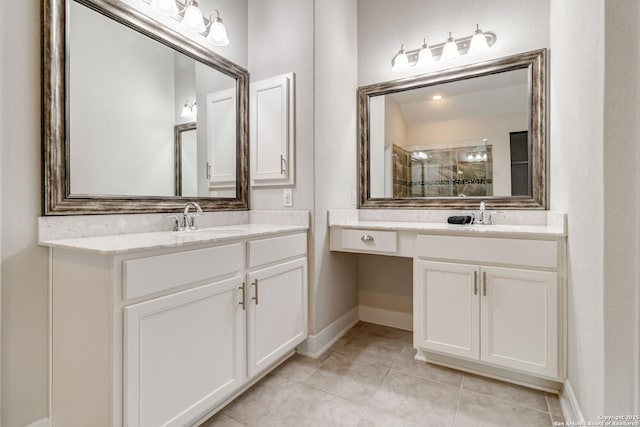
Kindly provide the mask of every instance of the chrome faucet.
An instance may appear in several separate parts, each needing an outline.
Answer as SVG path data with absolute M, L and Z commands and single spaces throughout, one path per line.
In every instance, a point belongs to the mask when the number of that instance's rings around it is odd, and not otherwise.
M 204 214 L 201 208 L 198 203 L 194 202 L 187 202 L 184 209 L 183 214 L 183 224 L 185 230 L 197 230 L 197 225 L 196 218 Z M 197 212 L 189 217 L 189 214 L 190 207 L 194 207 Z
M 490 225 L 494 223 L 493 222 L 492 213 L 487 211 L 486 209 L 486 205 L 485 201 L 481 201 L 480 204 L 480 208 L 478 212 L 475 216 L 475 223 L 480 224 L 486 225 Z
M 197 230 L 197 225 L 196 218 L 204 214 L 200 206 L 195 202 L 187 202 L 184 208 L 182 218 L 179 218 L 176 214 L 165 215 L 165 218 L 172 218 L 175 220 L 174 231 L 186 231 Z M 189 216 L 189 211 L 192 206 L 197 211 L 193 215 Z

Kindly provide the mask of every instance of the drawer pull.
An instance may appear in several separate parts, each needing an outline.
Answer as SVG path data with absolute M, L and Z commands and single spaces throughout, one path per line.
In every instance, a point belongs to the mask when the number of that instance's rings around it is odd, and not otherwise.
M 369 235 L 363 235 L 361 238 L 362 241 L 365 242 L 373 242 L 375 240 L 373 236 Z
M 256 279 L 253 284 L 255 287 L 255 296 L 251 298 L 253 299 L 251 300 L 255 300 L 257 306 L 259 304 L 258 293 L 258 279 Z
M 246 294 L 246 285 L 244 281 L 241 286 L 240 289 L 242 292 L 242 298 L 240 302 L 237 304 L 241 305 L 243 310 L 246 310 L 245 304 Z

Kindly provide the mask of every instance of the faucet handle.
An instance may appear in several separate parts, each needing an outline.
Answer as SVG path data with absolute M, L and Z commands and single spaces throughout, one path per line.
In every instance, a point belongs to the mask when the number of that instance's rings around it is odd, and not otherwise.
M 180 220 L 178 216 L 176 215 L 168 214 L 170 215 L 164 215 L 164 218 L 173 218 L 175 222 L 174 223 L 174 227 L 173 231 L 182 231 L 183 227 Z
M 199 212 L 192 214 L 189 218 L 189 228 L 192 230 L 198 230 L 196 218 L 203 215 L 203 213 L 197 213 Z

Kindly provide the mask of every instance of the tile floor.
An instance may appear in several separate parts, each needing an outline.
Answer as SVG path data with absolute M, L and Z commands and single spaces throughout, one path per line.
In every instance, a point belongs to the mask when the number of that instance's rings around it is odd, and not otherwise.
M 557 396 L 526 388 L 416 361 L 411 343 L 411 332 L 360 322 L 317 360 L 295 355 L 205 423 L 204 427 L 241 427 L 246 426 L 307 427 L 358 426 L 364 427 L 470 426 L 552 426 L 554 421 L 564 421 Z

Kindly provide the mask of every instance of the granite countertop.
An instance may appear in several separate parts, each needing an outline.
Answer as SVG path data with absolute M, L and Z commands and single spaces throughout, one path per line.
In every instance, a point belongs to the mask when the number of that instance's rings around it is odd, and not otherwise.
M 157 249 L 185 247 L 191 245 L 198 245 L 206 243 L 216 243 L 250 238 L 263 237 L 283 233 L 308 230 L 308 225 L 290 225 L 258 224 L 252 223 L 250 224 L 237 224 L 204 228 L 194 231 L 175 232 L 171 231 L 137 233 L 74 238 L 48 240 L 40 241 L 39 245 L 55 248 L 74 250 L 103 255 L 114 255 L 138 251 Z

